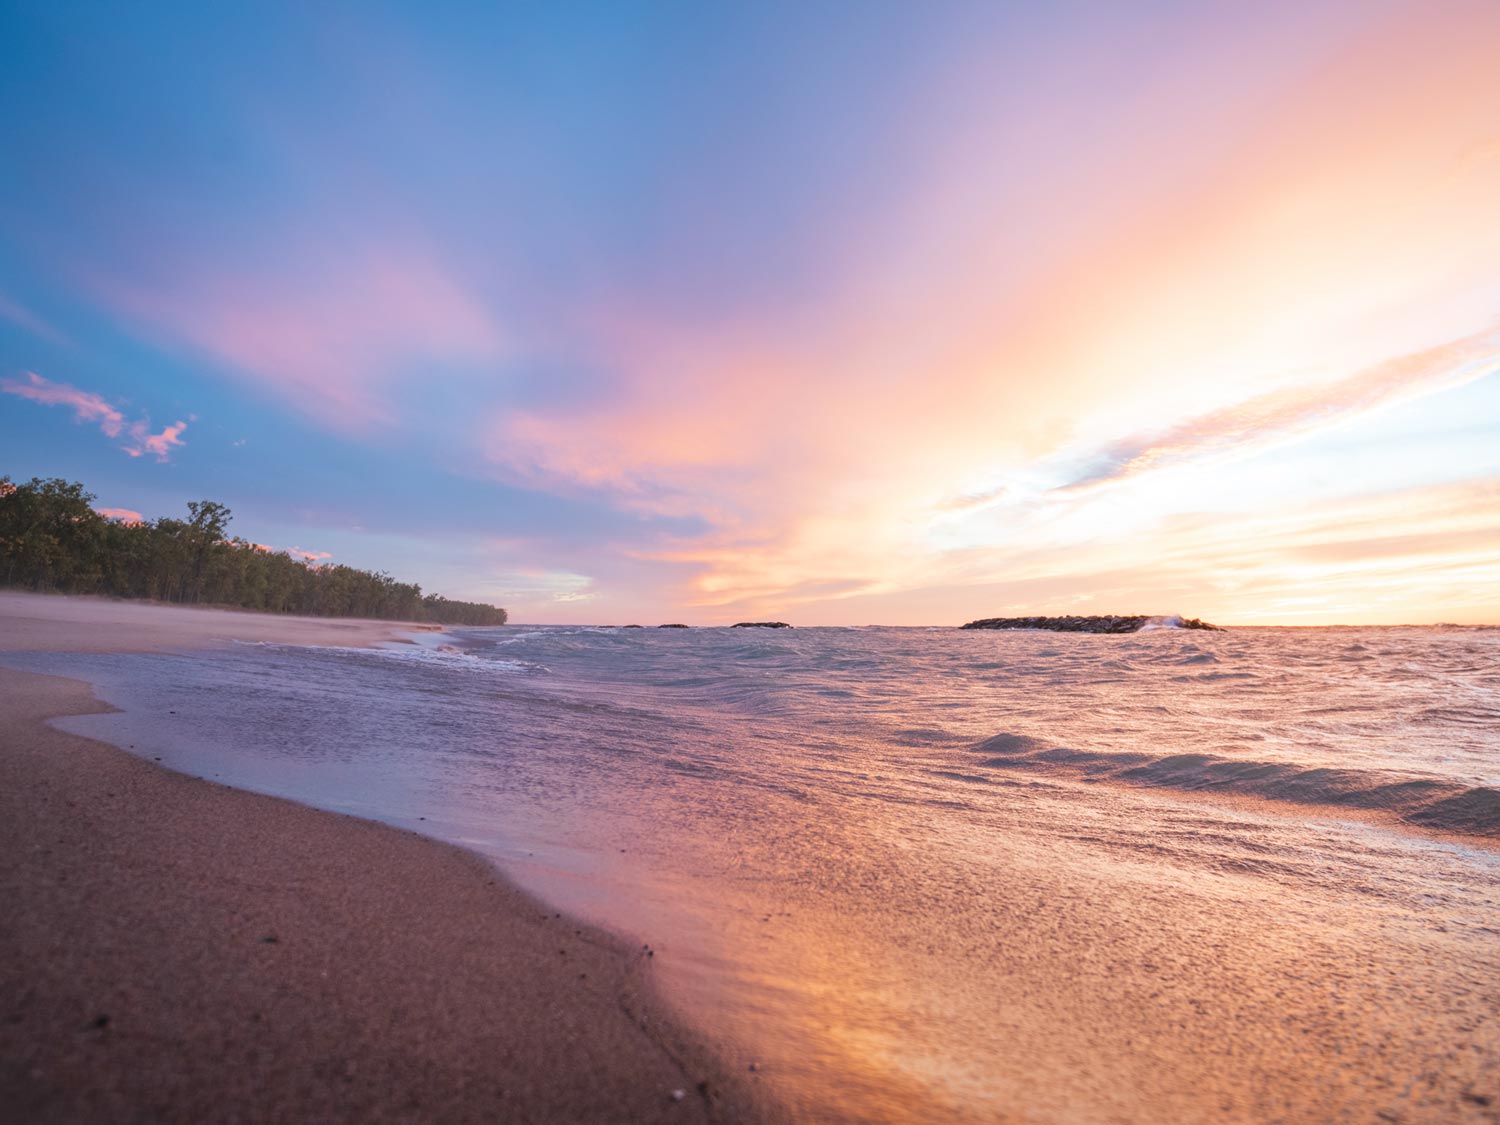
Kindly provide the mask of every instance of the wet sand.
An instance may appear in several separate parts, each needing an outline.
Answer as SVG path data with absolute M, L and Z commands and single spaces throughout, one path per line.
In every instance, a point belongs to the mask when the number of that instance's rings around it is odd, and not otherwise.
M 547 910 L 511 886 L 477 857 L 413 834 L 176 774 L 112 747 L 51 728 L 46 718 L 107 710 L 82 682 L 0 668 L 0 1012 L 0 1105 L 11 1120 L 391 1120 L 658 1121 L 749 1120 L 759 1117 L 746 1085 L 728 1076 L 661 1011 L 651 989 L 649 960 L 623 943 Z M 0 594 L 0 650 L 124 651 L 191 647 L 229 638 L 348 645 L 388 638 L 401 624 L 282 618 L 126 603 Z

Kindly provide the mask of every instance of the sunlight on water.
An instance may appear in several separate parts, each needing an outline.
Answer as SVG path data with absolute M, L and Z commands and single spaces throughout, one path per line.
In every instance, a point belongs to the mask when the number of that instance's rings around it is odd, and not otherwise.
M 89 677 L 124 714 L 68 719 L 65 724 L 205 776 L 415 828 L 478 849 L 551 902 L 651 945 L 653 970 L 688 1017 L 802 1117 L 936 1120 L 1368 1119 L 1376 1114 L 1459 1120 L 1499 1094 L 1500 906 L 1500 631 L 1455 629 L 1160 631 L 1123 637 L 913 630 L 603 630 L 520 627 L 465 631 L 379 652 L 239 645 L 210 659 L 169 656 L 29 656 L 34 668 Z

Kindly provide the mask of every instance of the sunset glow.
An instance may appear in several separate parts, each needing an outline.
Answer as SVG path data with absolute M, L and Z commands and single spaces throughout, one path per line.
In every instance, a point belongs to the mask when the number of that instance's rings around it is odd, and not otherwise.
M 867 5 L 855 30 L 844 5 L 475 7 L 433 13 L 293 6 L 222 13 L 91 12 L 86 30 L 60 6 L 0 15 L 0 442 L 3 473 L 85 479 L 119 518 L 176 513 L 186 499 L 222 499 L 251 539 L 322 547 L 293 554 L 393 572 L 453 596 L 506 605 L 514 621 L 948 624 L 1012 612 L 1186 613 L 1234 625 L 1500 620 L 1500 5 L 1367 1 L 1252 5 Z

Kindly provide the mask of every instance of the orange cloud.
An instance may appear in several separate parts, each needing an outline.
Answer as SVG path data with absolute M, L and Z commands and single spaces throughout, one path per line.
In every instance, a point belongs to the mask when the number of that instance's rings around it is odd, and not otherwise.
M 1031 149 L 1002 75 L 968 90 L 960 113 L 913 114 L 932 135 L 895 205 L 846 217 L 844 259 L 785 303 L 692 319 L 636 293 L 595 310 L 589 328 L 618 376 L 608 401 L 512 408 L 493 418 L 487 451 L 500 476 L 536 487 L 600 494 L 629 509 L 702 519 L 707 529 L 638 554 L 689 569 L 682 597 L 712 613 L 726 606 L 823 607 L 833 618 L 908 592 L 971 583 L 1031 582 L 1035 591 L 1080 560 L 1160 592 L 1145 555 L 1174 551 L 1175 519 L 1191 503 L 1223 511 L 1211 538 L 1235 543 L 1246 512 L 1289 505 L 1270 457 L 1228 482 L 1233 465 L 1271 447 L 1325 445 L 1329 479 L 1344 478 L 1327 433 L 1418 397 L 1457 390 L 1495 370 L 1500 248 L 1492 201 L 1500 196 L 1500 162 L 1492 157 L 1500 94 L 1492 60 L 1500 9 L 1482 5 L 1355 14 L 1266 78 L 1264 44 L 1164 56 L 1107 115 L 1074 98 L 1067 81 L 1040 93 L 1052 131 Z M 1434 475 L 1482 471 L 1465 465 L 1420 467 Z M 1195 573 L 1200 589 L 1217 581 L 1207 562 Z M 1433 531 L 1456 550 L 1471 538 Z M 1117 482 L 1099 498 L 1079 485 Z M 1188 462 L 1198 475 L 1155 473 Z

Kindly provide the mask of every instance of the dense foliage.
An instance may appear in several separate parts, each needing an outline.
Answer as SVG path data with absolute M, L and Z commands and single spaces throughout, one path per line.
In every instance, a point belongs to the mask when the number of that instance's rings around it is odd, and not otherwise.
M 398 582 L 390 576 L 341 565 L 315 565 L 226 534 L 230 509 L 211 501 L 189 502 L 187 520 L 165 518 L 136 523 L 104 518 L 91 507 L 95 497 L 77 483 L 36 478 L 22 485 L 0 476 L 0 585 L 43 590 L 236 607 L 263 612 L 479 625 L 504 625 L 507 613 L 502 608 L 422 594 L 418 585 Z

